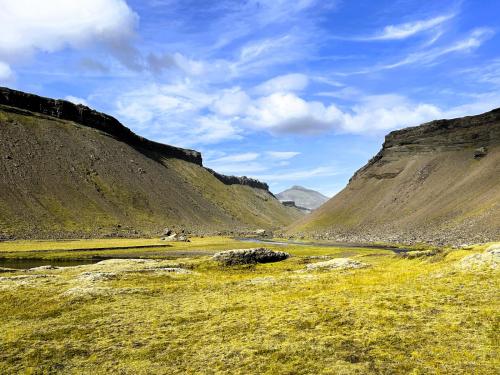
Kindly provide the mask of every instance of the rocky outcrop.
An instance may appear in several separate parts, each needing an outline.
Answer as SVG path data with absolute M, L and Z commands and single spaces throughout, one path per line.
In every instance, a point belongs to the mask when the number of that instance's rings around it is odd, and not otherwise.
M 268 191 L 270 194 L 268 184 L 255 179 L 249 178 L 245 176 L 240 177 L 234 176 L 229 176 L 218 173 L 213 170 L 209 168 L 205 168 L 220 181 L 227 185 L 233 185 L 235 184 L 248 186 Z
M 213 256 L 214 260 L 226 266 L 236 265 L 263 263 L 268 263 L 281 261 L 287 259 L 290 255 L 285 252 L 275 251 L 265 248 L 252 248 L 248 249 L 240 249 L 224 251 L 217 253 Z
M 128 128 L 123 125 L 116 119 L 111 116 L 95 111 L 84 105 L 76 105 L 68 101 L 51 99 L 2 87 L 0 87 L 0 104 L 65 120 L 76 122 L 76 123 L 102 131 L 131 146 L 149 154 L 148 156 L 158 157 L 177 158 L 197 164 L 202 166 L 202 160 L 201 153 L 193 150 L 180 148 L 151 141 L 135 134 Z M 22 114 L 28 114 L 27 111 Z
M 386 163 L 396 158 L 418 153 L 441 152 L 462 150 L 467 148 L 472 149 L 471 156 L 477 159 L 487 155 L 488 145 L 498 145 L 500 141 L 500 108 L 480 115 L 446 120 L 437 120 L 417 126 L 391 132 L 386 137 L 381 150 L 364 166 L 357 171 L 352 178 L 362 177 L 383 179 L 396 177 L 399 172 L 389 172 L 384 175 L 373 173 L 368 173 L 371 167 Z
M 137 135 L 113 117 L 97 111 L 83 105 L 77 105 L 65 100 L 52 99 L 3 87 L 0 87 L 0 105 L 13 107 L 9 109 L 27 116 L 32 112 L 74 122 L 82 125 L 102 131 L 131 146 L 146 154 L 154 159 L 175 158 L 202 165 L 202 156 L 200 152 L 193 150 L 180 148 L 152 141 Z M 235 184 L 248 186 L 269 191 L 268 184 L 247 177 L 225 176 L 207 168 L 217 179 L 227 185 Z
M 461 246 L 469 244 L 500 240 L 500 108 L 483 114 L 448 120 L 439 120 L 392 132 L 386 136 L 382 148 L 367 164 L 357 171 L 343 190 L 319 208 L 294 224 L 286 233 L 293 235 L 332 240 L 340 242 L 376 242 L 413 244 L 418 243 Z

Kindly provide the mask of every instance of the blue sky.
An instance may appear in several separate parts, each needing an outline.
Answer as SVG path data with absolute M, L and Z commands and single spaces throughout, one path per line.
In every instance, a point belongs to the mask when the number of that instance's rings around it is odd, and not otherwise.
M 448 0 L 336 1 L 297 0 L 291 1 L 88 0 L 82 1 L 46 0 L 0 0 L 0 84 L 22 90 L 83 103 L 112 115 L 141 135 L 160 142 L 197 149 L 203 153 L 204 164 L 222 173 L 251 176 L 268 182 L 273 193 L 298 184 L 332 195 L 344 187 L 351 175 L 379 150 L 386 132 L 432 120 L 480 113 L 500 106 L 500 72 L 499 1 Z

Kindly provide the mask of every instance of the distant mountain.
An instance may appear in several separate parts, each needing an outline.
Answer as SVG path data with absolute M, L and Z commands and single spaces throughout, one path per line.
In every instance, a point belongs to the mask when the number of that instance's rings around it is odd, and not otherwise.
M 282 202 L 294 202 L 298 208 L 304 208 L 310 211 L 314 210 L 320 206 L 329 199 L 329 198 L 320 193 L 316 191 L 299 186 L 296 185 L 276 195 L 277 198 Z
M 179 227 L 195 233 L 236 232 L 260 228 L 273 229 L 285 226 L 302 215 L 298 210 L 283 205 L 269 192 L 267 184 L 250 178 L 222 175 L 203 167 L 201 153 L 147 140 L 135 134 L 111 116 L 62 100 L 55 100 L 0 87 L 0 238 L 45 238 L 156 235 L 165 227 Z
M 381 150 L 363 167 L 354 174 L 347 187 L 318 209 L 292 225 L 288 232 L 341 241 L 362 242 L 429 242 L 439 244 L 453 244 L 476 243 L 500 240 L 500 108 L 480 115 L 447 120 L 437 120 L 418 126 L 395 131 L 387 135 Z

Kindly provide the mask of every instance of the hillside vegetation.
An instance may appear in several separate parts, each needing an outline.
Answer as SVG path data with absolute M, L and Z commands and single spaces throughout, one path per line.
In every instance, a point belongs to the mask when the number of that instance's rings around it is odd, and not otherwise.
M 389 133 L 381 151 L 365 166 L 354 175 L 347 187 L 317 210 L 292 225 L 289 233 L 298 233 L 343 241 L 388 242 L 431 242 L 441 244 L 457 244 L 486 242 L 500 239 L 500 109 L 481 115 L 452 120 L 442 120 Z
M 237 183 L 225 184 L 200 164 L 161 153 L 162 149 L 152 152 L 103 131 L 74 122 L 3 105 L 0 109 L 0 237 L 42 238 L 79 237 L 97 237 L 107 235 L 146 235 L 159 234 L 164 227 L 184 228 L 199 233 L 241 231 L 259 228 L 276 228 L 290 223 L 301 215 L 299 211 L 285 207 L 266 189 Z M 196 152 L 187 150 L 189 157 Z

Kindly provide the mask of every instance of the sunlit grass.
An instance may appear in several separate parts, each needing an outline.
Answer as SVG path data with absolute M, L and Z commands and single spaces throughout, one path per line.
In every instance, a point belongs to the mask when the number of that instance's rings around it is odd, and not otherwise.
M 98 265 L 39 272 L 56 276 L 48 279 L 34 279 L 26 284 L 0 281 L 0 373 L 66 373 L 183 374 L 187 373 L 270 374 L 430 374 L 495 374 L 499 367 L 498 350 L 499 326 L 498 275 L 490 271 L 469 273 L 456 271 L 454 265 L 457 260 L 482 248 L 454 251 L 438 259 L 402 259 L 385 250 L 293 246 L 285 248 L 294 256 L 283 262 L 246 267 L 222 268 L 207 257 L 171 259 L 168 264 L 190 269 L 193 274 L 143 273 L 133 266 L 126 272 L 111 264 L 102 269 Z M 348 256 L 369 264 L 370 268 L 348 271 L 302 272 L 307 262 L 321 261 L 316 256 Z M 67 295 L 68 290 L 83 283 L 77 278 L 84 271 L 118 272 L 118 278 L 89 284 L 91 288 L 104 288 L 102 295 L 77 298 Z M 224 238 L 197 238 L 190 243 L 176 243 L 166 251 L 239 248 L 256 246 Z M 114 246 L 124 245 L 126 241 L 114 240 Z M 60 250 L 59 244 L 47 245 Z M 17 272 L 11 275 L 34 274 Z

